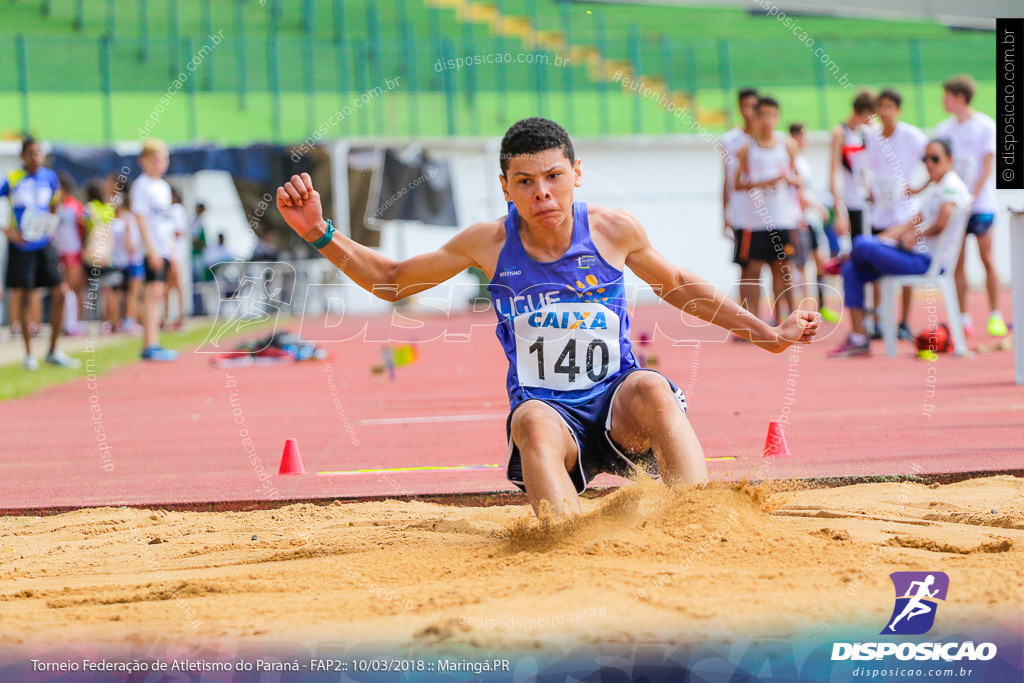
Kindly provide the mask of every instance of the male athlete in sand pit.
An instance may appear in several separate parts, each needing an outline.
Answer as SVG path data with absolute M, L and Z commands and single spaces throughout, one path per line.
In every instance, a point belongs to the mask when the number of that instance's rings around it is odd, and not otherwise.
M 277 205 L 287 223 L 360 286 L 389 302 L 429 289 L 475 265 L 490 277 L 489 290 L 498 319 L 497 335 L 509 360 L 507 387 L 512 409 L 506 424 L 509 443 L 508 479 L 525 491 L 537 516 L 581 513 L 579 496 L 599 472 L 636 476 L 638 470 L 661 475 L 667 485 L 705 484 L 708 472 L 702 448 L 685 415 L 685 399 L 677 386 L 658 372 L 640 368 L 631 350 L 622 267 L 628 266 L 670 305 L 725 328 L 774 353 L 814 338 L 821 320 L 817 312 L 797 311 L 773 328 L 691 272 L 671 264 L 653 248 L 637 218 L 625 211 L 574 202 L 574 188 L 582 186 L 582 170 L 566 130 L 550 120 L 529 117 L 514 124 L 502 138 L 499 179 L 509 208 L 507 216 L 467 227 L 436 251 L 397 262 L 336 232 L 323 217 L 320 199 L 307 173 L 295 177 L 277 189 Z

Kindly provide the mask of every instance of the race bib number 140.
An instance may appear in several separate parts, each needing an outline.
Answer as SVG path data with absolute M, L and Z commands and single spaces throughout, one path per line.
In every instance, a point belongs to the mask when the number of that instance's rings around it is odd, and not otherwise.
M 521 385 L 538 387 L 559 391 L 580 390 L 589 388 L 618 372 L 620 368 L 619 317 L 607 307 L 593 303 L 554 303 L 541 309 L 516 316 L 515 321 L 517 373 Z

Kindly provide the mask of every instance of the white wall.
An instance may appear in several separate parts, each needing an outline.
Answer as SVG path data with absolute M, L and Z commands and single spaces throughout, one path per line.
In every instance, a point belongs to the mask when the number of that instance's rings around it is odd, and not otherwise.
M 227 171 L 200 171 L 187 180 L 180 176 L 173 178 L 176 182 L 181 180 L 183 202 L 187 209 L 190 221 L 195 217 L 195 203 L 204 203 L 206 207 L 204 215 L 207 243 L 215 244 L 219 233 L 225 234 L 226 245 L 229 251 L 242 258 L 249 258 L 258 240 L 246 221 L 244 210 L 230 175 Z
M 731 242 L 722 234 L 720 202 L 722 166 L 718 153 L 697 136 L 660 136 L 611 139 L 579 139 L 574 144 L 583 164 L 583 187 L 577 190 L 577 200 L 628 209 L 642 220 L 655 246 L 673 262 L 696 271 L 722 289 L 732 288 L 738 269 L 731 262 Z M 498 180 L 497 139 L 443 139 L 415 141 L 433 156 L 451 159 L 459 219 L 462 226 L 504 215 L 506 211 Z M 458 230 L 410 223 L 383 224 L 382 251 L 392 257 L 436 249 Z M 247 229 L 230 184 L 225 182 L 212 194 L 196 183 L 193 198 L 206 198 L 218 217 L 213 227 L 226 229 L 233 247 Z M 825 133 L 811 133 L 808 156 L 816 175 L 814 186 L 826 187 L 828 139 Z M 1008 215 L 1005 209 L 996 215 L 995 250 L 1003 281 L 1010 282 Z M 981 286 L 985 277 L 972 239 L 968 244 L 968 274 L 973 287 Z M 18 143 L 0 143 L 0 173 L 18 166 Z M 437 287 L 426 296 L 451 298 L 456 307 L 463 307 L 471 279 L 462 275 L 454 281 L 464 286 L 455 296 Z M 385 303 L 355 294 L 349 304 L 351 312 L 385 310 Z M 999 191 L 999 206 L 1024 206 L 1024 191 Z M 414 141 L 406 140 L 348 141 L 351 145 L 382 144 L 401 147 Z M 0 202 L 0 221 L 7 206 Z M 629 273 L 627 283 L 640 284 Z

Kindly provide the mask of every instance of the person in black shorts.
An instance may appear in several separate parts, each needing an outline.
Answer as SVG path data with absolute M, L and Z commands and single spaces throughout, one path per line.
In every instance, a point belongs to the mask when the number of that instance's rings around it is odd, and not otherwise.
M 26 354 L 22 367 L 33 372 L 40 366 L 32 353 L 29 320 L 32 292 L 38 288 L 49 288 L 51 295 L 51 330 L 49 350 L 45 359 L 47 363 L 76 369 L 81 363 L 56 348 L 62 327 L 66 286 L 60 266 L 59 254 L 50 239 L 57 224 L 56 210 L 61 201 L 59 181 L 56 172 L 43 166 L 44 158 L 40 144 L 29 136 L 23 142 L 21 155 L 23 166 L 9 173 L 0 186 L 0 197 L 8 196 L 12 210 L 11 224 L 5 231 L 9 240 L 5 285 L 20 302 L 19 315 Z
M 144 172 L 134 180 L 129 191 L 130 207 L 139 227 L 139 235 L 145 248 L 146 257 L 144 261 L 143 348 L 141 356 L 144 360 L 163 362 L 176 360 L 178 352 L 159 346 L 159 335 L 160 308 L 164 302 L 164 292 L 170 266 L 170 259 L 174 252 L 176 235 L 174 222 L 171 217 L 172 190 L 163 177 L 169 165 L 169 154 L 166 144 L 154 138 L 147 138 L 139 157 L 139 164 Z
M 757 123 L 753 135 L 737 153 L 736 191 L 746 193 L 748 200 L 744 209 L 744 229 L 735 231 L 734 259 L 741 267 L 743 301 L 752 313 L 758 314 L 763 266 L 767 265 L 771 273 L 771 287 L 773 294 L 770 317 L 781 320 L 780 300 L 788 313 L 796 309 L 792 288 L 798 282 L 790 261 L 794 254 L 793 230 L 798 226 L 799 205 L 795 190 L 801 182 L 793 164 L 798 150 L 795 142 L 778 132 L 779 104 L 773 97 L 762 96 L 756 105 Z
M 755 230 L 744 229 L 739 232 L 734 248 L 733 262 L 742 267 L 746 267 L 752 262 L 758 261 L 765 263 L 780 259 L 780 249 L 783 254 L 781 261 L 793 254 L 793 247 L 789 229 L 783 230 L 779 229 Z

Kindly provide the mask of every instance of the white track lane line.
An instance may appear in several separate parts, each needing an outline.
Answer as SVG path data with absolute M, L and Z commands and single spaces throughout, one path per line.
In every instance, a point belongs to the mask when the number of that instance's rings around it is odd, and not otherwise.
M 405 424 L 416 423 L 432 423 L 477 421 L 488 420 L 507 417 L 507 413 L 494 413 L 490 414 L 451 415 L 433 416 L 428 416 L 393 418 L 365 419 L 360 420 L 360 424 L 364 426 Z

